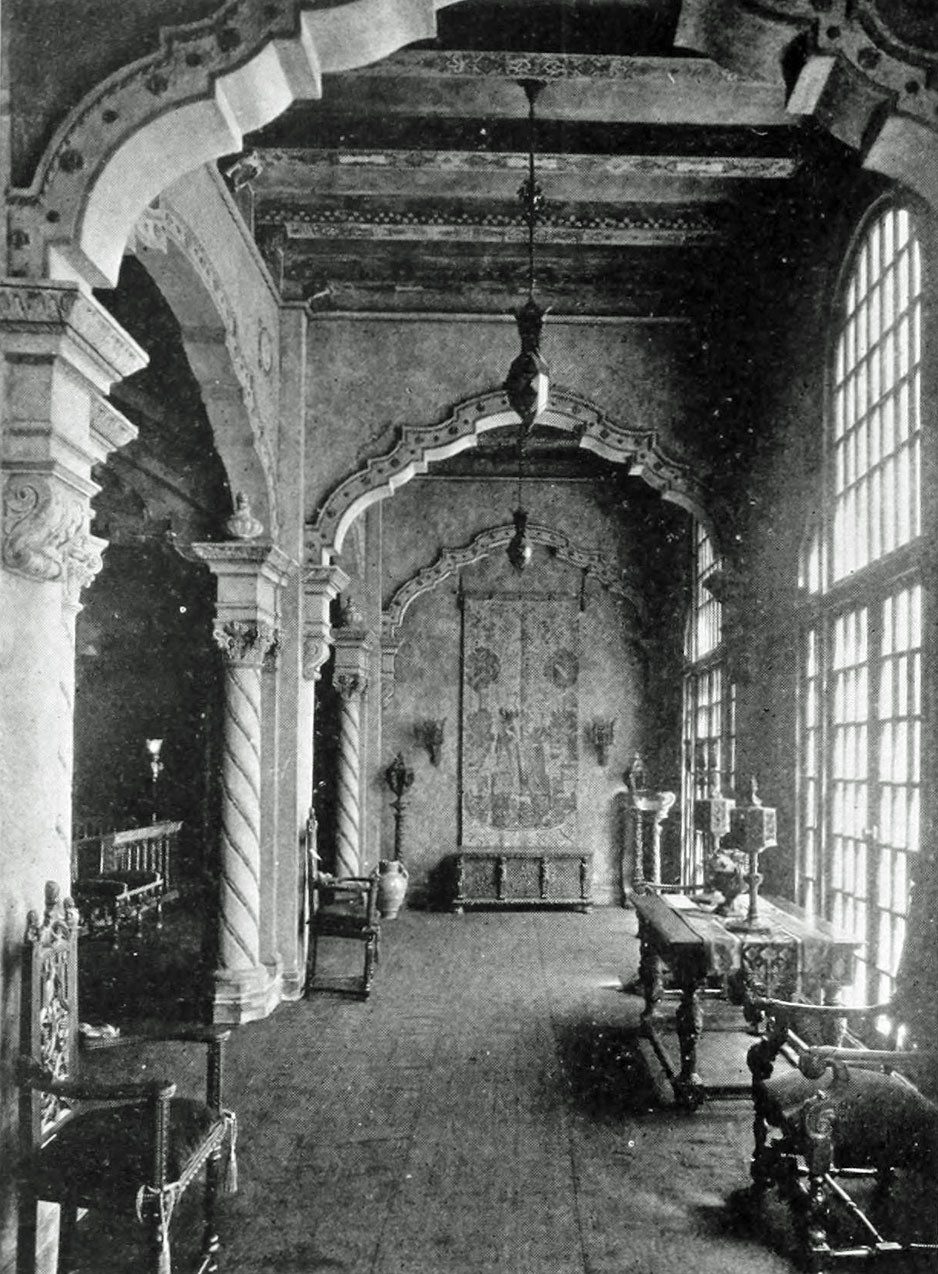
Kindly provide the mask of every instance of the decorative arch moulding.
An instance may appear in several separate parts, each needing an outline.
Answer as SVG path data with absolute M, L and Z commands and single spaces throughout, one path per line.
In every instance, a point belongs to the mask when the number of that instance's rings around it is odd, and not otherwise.
M 382 613 L 382 641 L 384 645 L 395 642 L 410 605 L 422 594 L 434 588 L 459 570 L 494 553 L 508 544 L 515 532 L 514 523 L 491 527 L 481 532 L 464 546 L 443 548 L 435 561 L 423 567 L 397 589 Z M 647 609 L 639 589 L 598 552 L 580 548 L 559 531 L 540 523 L 529 523 L 527 529 L 528 539 L 549 549 L 560 559 L 584 571 L 588 579 L 595 580 L 606 590 L 626 601 L 633 611 L 640 632 L 647 626 Z
M 218 318 L 218 337 L 223 338 L 225 354 L 243 404 L 237 431 L 232 430 L 231 414 L 225 411 L 226 431 L 217 430 L 210 405 L 211 394 L 204 394 L 217 450 L 227 471 L 238 454 L 252 453 L 259 472 L 253 475 L 258 487 L 252 491 L 257 511 L 276 541 L 280 533 L 278 490 L 278 457 L 274 444 L 276 430 L 270 396 L 264 389 L 279 364 L 279 332 L 270 332 L 254 314 L 241 315 L 207 245 L 169 199 L 163 199 L 157 208 L 149 208 L 141 220 L 151 228 L 147 244 L 152 250 L 143 255 L 144 264 L 166 296 L 166 284 L 162 269 L 173 271 L 180 288 L 170 303 L 181 325 L 183 344 L 192 363 L 190 343 L 213 343 L 217 338 L 214 329 L 193 327 L 187 320 L 182 297 L 202 288 L 206 298 L 192 296 L 191 306 L 195 310 L 208 303 Z M 179 250 L 175 257 L 168 252 L 170 242 Z M 156 255 L 166 265 L 154 268 L 153 262 Z M 182 271 L 191 271 L 191 281 Z M 263 508 L 258 498 L 263 494 Z
M 10 191 L 7 273 L 15 277 L 78 277 L 93 286 L 114 286 L 125 244 L 140 213 L 163 190 L 186 171 L 241 150 L 243 136 L 277 117 L 296 100 L 320 98 L 323 74 L 350 69 L 383 58 L 408 43 L 434 37 L 436 6 L 446 0 L 345 0 L 229 0 L 206 19 L 161 30 L 156 50 L 107 77 L 83 97 L 57 128 L 29 187 Z
M 243 136 L 281 115 L 293 101 L 321 97 L 323 75 L 376 63 L 403 46 L 435 35 L 437 9 L 451 0 L 229 0 L 204 20 L 162 29 L 155 51 L 110 75 L 89 91 L 58 126 L 29 187 L 10 191 L 6 273 L 10 276 L 78 278 L 93 286 L 114 285 L 124 247 L 142 210 L 182 173 L 242 149 Z M 781 66 L 796 39 L 808 43 L 810 62 L 847 63 L 883 96 L 887 113 L 878 150 L 875 142 L 866 163 L 887 172 L 902 165 L 895 153 L 938 138 L 936 114 L 938 43 L 918 38 L 926 29 L 911 0 L 897 0 L 886 17 L 882 0 L 742 0 L 729 15 L 725 0 L 684 0 L 676 42 L 712 55 L 722 70 L 760 74 L 781 87 Z M 791 109 L 813 114 L 819 103 L 803 92 Z M 819 119 L 833 130 L 846 125 L 820 110 Z M 915 176 L 908 155 L 903 165 Z
M 405 425 L 396 444 L 383 455 L 370 459 L 362 468 L 345 478 L 330 494 L 306 530 L 306 559 L 310 565 L 327 565 L 341 550 L 350 526 L 369 506 L 386 498 L 415 477 L 425 473 L 429 466 L 477 445 L 480 436 L 495 428 L 517 426 L 518 420 L 503 391 L 493 391 L 462 402 L 442 423 L 427 426 Z M 550 404 L 538 424 L 575 435 L 580 446 L 642 478 L 653 489 L 697 518 L 717 542 L 719 538 L 709 513 L 710 501 L 706 486 L 692 465 L 668 453 L 655 430 L 626 428 L 611 419 L 589 401 L 559 389 L 553 389 Z

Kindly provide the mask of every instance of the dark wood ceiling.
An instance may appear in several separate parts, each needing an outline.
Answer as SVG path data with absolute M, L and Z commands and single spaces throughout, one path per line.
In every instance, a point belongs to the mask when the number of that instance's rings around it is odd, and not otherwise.
M 296 105 L 266 130 L 245 140 L 252 160 L 231 177 L 249 177 L 255 233 L 284 297 L 323 309 L 491 310 L 515 306 L 527 285 L 526 231 L 516 191 L 526 175 L 529 139 L 528 102 L 520 80 L 541 80 L 534 130 L 537 178 L 545 199 L 535 232 L 538 291 L 556 314 L 692 315 L 711 301 L 714 275 L 745 259 L 756 233 L 764 236 L 791 216 L 802 172 L 818 142 L 814 130 L 786 111 L 783 85 L 747 80 L 674 43 L 677 0 L 594 0 L 546 5 L 515 2 L 464 4 L 440 11 L 438 39 L 406 49 L 375 65 L 324 78 L 322 100 Z

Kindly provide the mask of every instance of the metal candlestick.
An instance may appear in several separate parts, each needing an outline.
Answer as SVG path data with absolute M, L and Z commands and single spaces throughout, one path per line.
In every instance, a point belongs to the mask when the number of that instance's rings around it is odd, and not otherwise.
M 394 862 L 401 862 L 402 838 L 405 804 L 404 795 L 414 782 L 414 771 L 405 764 L 402 753 L 398 752 L 394 759 L 385 771 L 385 778 L 394 795 L 392 802 L 395 823 L 394 830 Z
M 759 856 L 764 850 L 777 845 L 777 816 L 775 808 L 763 806 L 758 794 L 757 783 L 753 777 L 750 786 L 749 804 L 738 805 L 731 815 L 731 829 L 737 846 L 749 859 L 749 869 L 746 879 L 748 887 L 749 901 L 747 917 L 729 923 L 728 927 L 741 932 L 763 931 L 770 926 L 759 914 L 759 886 L 764 878 L 758 871 Z

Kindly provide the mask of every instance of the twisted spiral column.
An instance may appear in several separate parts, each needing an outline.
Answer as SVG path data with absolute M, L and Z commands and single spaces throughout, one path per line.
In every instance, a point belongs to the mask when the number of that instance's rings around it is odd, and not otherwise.
M 341 700 L 338 766 L 338 791 L 336 825 L 336 858 L 335 871 L 338 878 L 359 875 L 361 860 L 360 800 L 361 703 L 367 684 L 366 679 L 358 673 L 339 673 L 334 680 Z
M 214 636 L 225 658 L 223 751 L 221 767 L 221 873 L 219 903 L 219 964 L 222 971 L 253 969 L 260 964 L 259 918 L 260 908 L 261 727 L 261 673 L 265 657 L 275 642 L 272 626 L 258 621 L 233 621 L 216 626 Z

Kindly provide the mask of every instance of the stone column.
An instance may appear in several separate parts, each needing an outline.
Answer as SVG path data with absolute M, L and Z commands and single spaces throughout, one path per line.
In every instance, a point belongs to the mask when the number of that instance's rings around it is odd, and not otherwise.
M 81 592 L 98 572 L 106 543 L 90 534 L 91 500 L 98 489 L 91 468 L 136 436 L 136 429 L 104 399 L 114 383 L 146 366 L 146 354 L 93 298 L 75 285 L 8 281 L 0 284 L 0 463 L 2 467 L 2 569 L 0 573 L 0 816 L 3 904 L 0 914 L 0 944 L 8 956 L 0 968 L 0 1001 L 5 1007 L 0 1039 L 0 1073 L 11 1076 L 19 1039 L 18 960 L 28 909 L 41 907 L 44 881 L 54 880 L 66 894 L 70 881 L 75 664 L 74 633 Z M 53 1268 L 57 1210 L 50 1205 L 39 1211 L 39 1269 Z M 17 1155 L 16 1102 L 6 1102 L 0 1113 L 0 1162 L 14 1163 Z M 6 1251 L 16 1223 L 11 1207 L 0 1220 L 0 1249 Z
M 48 877 L 67 888 L 69 881 L 73 750 L 74 628 L 80 593 L 99 571 L 105 542 L 90 535 L 91 500 L 98 488 L 91 476 L 92 467 L 136 436 L 136 429 L 103 399 L 114 383 L 146 365 L 146 355 L 94 299 L 69 284 L 0 284 L 0 355 L 2 359 L 3 576 L 0 627 L 0 732 L 2 736 L 2 816 L 7 880 L 12 884 L 17 870 L 8 855 L 23 854 L 40 885 Z
M 280 1000 L 278 971 L 263 965 L 260 946 L 261 891 L 275 878 L 275 864 L 261 862 L 261 817 L 262 765 L 271 763 L 262 754 L 261 708 L 263 664 L 276 640 L 277 592 L 289 573 L 289 560 L 280 550 L 260 541 L 193 544 L 194 551 L 217 576 L 218 590 L 214 636 L 225 660 L 223 749 L 222 753 L 218 968 L 216 972 L 213 1017 L 217 1023 L 241 1023 L 267 1016 Z
M 346 611 L 344 621 L 335 638 L 335 663 L 334 686 L 341 700 L 338 764 L 338 781 L 335 874 L 340 877 L 360 875 L 362 858 L 361 760 L 362 740 L 361 717 L 363 700 L 368 682 L 367 676 L 369 647 L 366 632 L 350 605 Z

